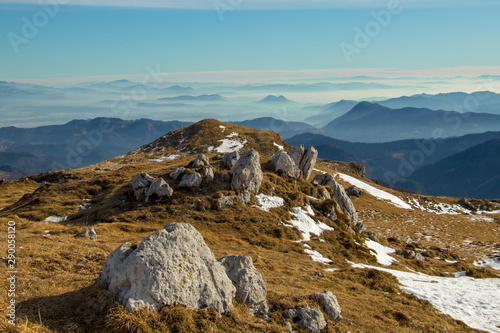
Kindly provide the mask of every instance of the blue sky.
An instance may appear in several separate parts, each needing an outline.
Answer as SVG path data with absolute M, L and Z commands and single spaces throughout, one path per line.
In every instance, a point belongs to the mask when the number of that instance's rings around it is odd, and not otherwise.
M 64 76 L 120 75 L 144 73 L 146 67 L 160 66 L 162 71 L 173 72 L 248 70 L 279 70 L 379 68 L 426 69 L 465 66 L 499 66 L 500 7 L 497 1 L 478 1 L 473 3 L 462 1 L 401 1 L 402 11 L 392 15 L 388 26 L 380 26 L 368 44 L 351 55 L 349 63 L 339 46 L 348 44 L 355 47 L 356 28 L 363 30 L 376 22 L 371 11 L 387 10 L 388 1 L 265 1 L 261 0 L 169 1 L 154 0 L 134 1 L 58 0 L 78 5 L 60 6 L 58 13 L 52 16 L 41 14 L 42 8 L 36 4 L 14 4 L 0 0 L 0 80 L 9 80 Z M 40 21 L 38 32 L 26 37 L 22 30 L 27 21 L 32 23 L 37 17 Z M 224 12 L 222 21 L 213 4 L 237 4 L 234 9 Z M 16 54 L 13 42 L 14 38 L 18 42 Z M 132 7 L 117 6 L 126 3 Z

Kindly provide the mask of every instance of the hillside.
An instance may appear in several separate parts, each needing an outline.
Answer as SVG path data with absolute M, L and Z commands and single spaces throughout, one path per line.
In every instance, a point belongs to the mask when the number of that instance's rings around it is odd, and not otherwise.
M 362 101 L 347 113 L 329 123 L 322 128 L 322 134 L 346 141 L 371 143 L 395 141 L 409 139 L 443 138 L 490 131 L 497 131 L 500 125 L 500 115 L 481 113 L 460 113 L 452 111 L 435 110 L 408 107 L 400 109 L 392 109 L 376 104 Z
M 498 251 L 500 204 L 491 201 L 467 202 L 475 211 L 460 206 L 457 199 L 404 194 L 382 188 L 362 176 L 362 170 L 347 163 L 313 158 L 314 150 L 309 148 L 299 156 L 301 170 L 296 177 L 291 172 L 300 147 L 287 154 L 291 148 L 275 133 L 207 119 L 192 125 L 164 134 L 156 140 L 118 157 L 80 169 L 51 172 L 27 177 L 14 182 L 0 182 L 0 222 L 5 226 L 14 220 L 16 229 L 16 327 L 0 322 L 2 331 L 47 332 L 268 332 L 299 331 L 300 321 L 285 318 L 286 310 L 313 308 L 324 320 L 324 332 L 477 332 L 481 329 L 495 330 L 500 320 L 497 271 L 493 268 Z M 233 309 L 220 315 L 213 309 L 191 309 L 181 305 L 167 305 L 157 311 L 143 309 L 137 312 L 128 312 L 119 298 L 105 285 L 96 282 L 110 253 L 126 242 L 137 244 L 141 249 L 153 240 L 150 235 L 172 223 L 189 224 L 197 230 L 216 259 L 228 255 L 249 256 L 265 282 L 269 311 L 265 317 L 253 316 L 241 301 L 233 301 Z M 312 293 L 328 291 L 336 295 L 343 319 L 332 319 Z M 160 178 L 172 190 L 145 195 Z M 90 227 L 94 228 L 97 240 L 75 236 Z M 347 197 L 345 190 L 354 184 L 361 190 L 360 196 Z M 233 187 L 241 181 L 253 184 L 262 171 L 259 187 Z M 7 233 L 0 233 L 1 251 L 7 252 Z M 233 169 L 227 164 L 235 151 L 241 154 Z M 194 172 L 203 175 L 197 184 L 186 182 Z M 250 155 L 252 168 L 236 173 Z M 7 316 L 6 297 L 0 299 L 1 315 Z M 137 183 L 136 179 L 147 179 L 141 172 L 149 174 L 156 182 Z M 133 282 L 140 285 L 146 274 L 143 270 Z M 186 270 L 186 282 L 198 273 Z M 312 174 L 305 180 L 303 163 Z M 0 285 L 0 292 L 7 294 L 6 283 Z M 179 263 L 181 267 L 192 258 L 185 257 Z M 464 242 L 465 231 L 470 242 Z
M 500 198 L 500 137 L 489 141 L 448 157 L 440 161 L 418 169 L 413 175 L 409 177 L 409 180 L 417 183 L 413 189 L 417 190 L 421 193 L 431 195 L 437 194 L 446 196 L 465 197 L 496 199 Z

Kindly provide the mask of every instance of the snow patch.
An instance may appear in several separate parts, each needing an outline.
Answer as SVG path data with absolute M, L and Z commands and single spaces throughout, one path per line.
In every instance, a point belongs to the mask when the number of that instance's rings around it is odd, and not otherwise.
M 233 132 L 225 137 L 230 138 L 231 138 L 239 136 L 240 135 L 236 132 Z
M 310 257 L 313 261 L 318 262 L 324 264 L 329 264 L 333 263 L 333 261 L 325 257 L 317 251 L 305 248 L 307 249 L 303 250 L 305 251 L 305 253 L 309 254 Z
M 226 127 L 222 125 L 219 125 L 219 127 L 222 131 L 223 133 L 225 131 Z
M 475 266 L 482 267 L 490 267 L 496 270 L 500 270 L 500 262 L 498 258 L 491 258 L 487 256 L 483 256 L 473 263 Z
M 258 204 L 259 204 L 258 208 L 265 211 L 269 211 L 271 208 L 275 208 L 282 207 L 284 204 L 284 199 L 280 197 L 273 196 L 269 196 L 261 193 L 262 194 L 260 194 L 256 196 Z
M 284 150 L 284 146 L 280 145 L 275 142 L 273 142 L 274 147 L 275 146 L 279 148 L 277 149 Z
M 401 199 L 387 192 L 374 187 L 346 174 L 338 173 L 336 174 L 345 181 L 359 188 L 364 190 L 373 196 L 381 200 L 387 201 L 396 206 L 402 208 L 411 210 L 413 206 L 411 206 Z
M 62 222 L 67 220 L 67 216 L 62 217 L 55 215 L 51 215 L 53 216 L 47 217 L 44 221 L 44 222 L 49 223 L 57 223 Z
M 229 153 L 236 152 L 242 149 L 247 142 L 249 142 L 245 139 L 244 141 L 240 141 L 236 139 L 223 139 L 218 141 L 223 142 L 220 146 L 216 148 L 217 152 L 222 153 Z
M 157 159 L 150 159 L 150 161 L 155 162 L 162 162 L 168 160 L 174 160 L 180 157 L 180 155 L 169 155 L 167 156 L 163 155 L 163 156 Z
M 496 325 L 500 325 L 500 279 L 475 279 L 471 277 L 464 277 L 454 278 L 430 276 L 425 274 L 405 272 L 384 268 L 362 264 L 355 264 L 350 262 L 351 266 L 355 268 L 368 268 L 386 272 L 391 274 L 397 278 L 405 292 L 411 294 L 428 301 L 439 311 L 465 323 L 469 326 L 473 328 L 490 332 L 500 333 L 500 328 Z
M 79 206 L 80 209 L 83 210 L 90 209 L 91 207 L 90 208 L 90 203 L 86 202 L 84 204 L 80 205 Z
M 377 260 L 378 263 L 383 266 L 390 266 L 393 262 L 398 260 L 388 255 L 396 252 L 396 250 L 389 247 L 384 246 L 379 243 L 372 240 L 367 240 L 366 239 L 365 244 L 371 251 L 374 256 L 376 256 Z
M 293 217 L 290 221 L 287 221 L 288 224 L 285 223 L 285 226 L 294 227 L 301 232 L 303 237 L 303 241 L 310 241 L 312 234 L 319 236 L 325 231 L 333 231 L 333 228 L 321 222 L 317 222 L 310 217 L 307 212 L 300 207 L 295 207 L 291 213 Z

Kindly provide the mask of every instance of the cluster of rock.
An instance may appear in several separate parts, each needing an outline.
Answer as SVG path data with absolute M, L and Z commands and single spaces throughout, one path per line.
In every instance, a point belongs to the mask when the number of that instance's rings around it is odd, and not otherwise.
M 80 233 L 75 236 L 78 237 L 85 237 L 91 240 L 96 241 L 97 239 L 97 234 L 94 229 L 95 228 L 91 227 Z
M 145 201 L 148 202 L 150 197 L 153 195 L 157 195 L 159 197 L 165 196 L 169 196 L 173 195 L 173 189 L 167 184 L 163 178 L 153 179 L 149 174 L 142 172 L 133 177 L 132 181 L 132 185 L 134 193 L 136 200 L 139 200 L 144 193 L 145 197 Z
M 233 309 L 232 301 L 234 298 L 248 306 L 251 314 L 264 315 L 269 311 L 266 300 L 266 287 L 261 275 L 255 268 L 250 257 L 238 256 L 225 256 L 217 261 L 197 230 L 189 224 L 173 223 L 144 239 L 139 246 L 129 243 L 125 243 L 109 254 L 97 282 L 107 284 L 110 291 L 116 294 L 127 310 L 132 311 L 142 308 L 157 310 L 166 305 L 181 304 L 193 309 L 212 308 L 222 314 Z
M 271 162 L 277 172 L 281 172 L 290 177 L 297 179 L 300 177 L 301 172 L 305 180 L 308 180 L 315 166 L 319 152 L 314 147 L 310 147 L 305 151 L 303 145 L 299 145 L 291 148 L 287 154 L 282 150 L 279 151 L 272 157 Z

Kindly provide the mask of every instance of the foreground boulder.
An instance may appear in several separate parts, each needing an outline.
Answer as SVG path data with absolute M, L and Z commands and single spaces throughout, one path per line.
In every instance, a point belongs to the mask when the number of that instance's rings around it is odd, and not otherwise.
M 231 188 L 234 190 L 247 190 L 251 193 L 258 194 L 262 183 L 263 178 L 263 174 L 260 163 L 260 156 L 258 152 L 252 149 L 245 151 L 244 155 L 240 158 L 234 166 L 231 172 L 232 174 Z
M 170 178 L 177 180 L 178 177 L 186 170 L 183 166 L 177 168 L 169 174 Z
M 140 200 L 139 199 L 143 193 L 145 193 L 150 184 L 150 183 L 155 179 L 148 174 L 143 172 L 141 172 L 132 178 L 132 185 L 134 193 L 136 200 Z
M 146 308 L 152 310 L 157 310 L 164 306 L 174 304 L 181 304 L 193 309 L 212 308 L 221 313 L 229 311 L 233 308 L 232 303 L 235 293 L 235 288 L 232 282 L 228 277 L 223 266 L 215 260 L 214 256 L 196 229 L 189 224 L 173 223 L 145 238 L 138 247 L 130 243 L 123 244 L 109 255 L 105 263 L 98 282 L 107 284 L 110 291 L 118 295 L 119 301 L 125 306 L 128 311 L 134 311 L 140 308 Z
M 261 274 L 256 269 L 253 264 L 251 257 L 243 256 L 226 256 L 218 260 L 224 267 L 228 276 L 236 288 L 236 300 L 248 306 L 250 314 L 264 315 L 269 311 L 266 299 L 266 286 Z
M 159 178 L 152 183 L 147 190 L 146 195 L 146 200 L 144 201 L 148 202 L 150 197 L 153 195 L 157 195 L 159 197 L 168 196 L 172 196 L 173 194 L 173 189 L 167 184 L 163 178 Z
M 316 176 L 313 180 L 313 184 L 328 186 L 332 188 L 335 200 L 341 211 L 347 215 L 352 225 L 358 225 L 358 215 L 354 206 L 351 200 L 345 191 L 344 188 L 335 181 L 332 175 L 325 173 Z
M 318 302 L 322 307 L 326 315 L 331 319 L 333 323 L 339 322 L 342 318 L 341 313 L 341 309 L 338 303 L 337 299 L 335 295 L 329 291 L 325 291 L 321 293 L 315 293 L 311 295 L 311 298 Z
M 327 324 L 322 313 L 319 309 L 313 308 L 300 308 L 295 309 L 290 309 L 283 311 L 283 317 L 292 319 L 295 323 L 297 327 L 306 330 L 308 330 L 313 333 L 319 333 L 325 328 Z
M 271 162 L 277 172 L 280 171 L 287 173 L 291 177 L 298 179 L 300 176 L 300 169 L 291 157 L 286 153 L 282 150 L 280 150 L 272 157 Z

